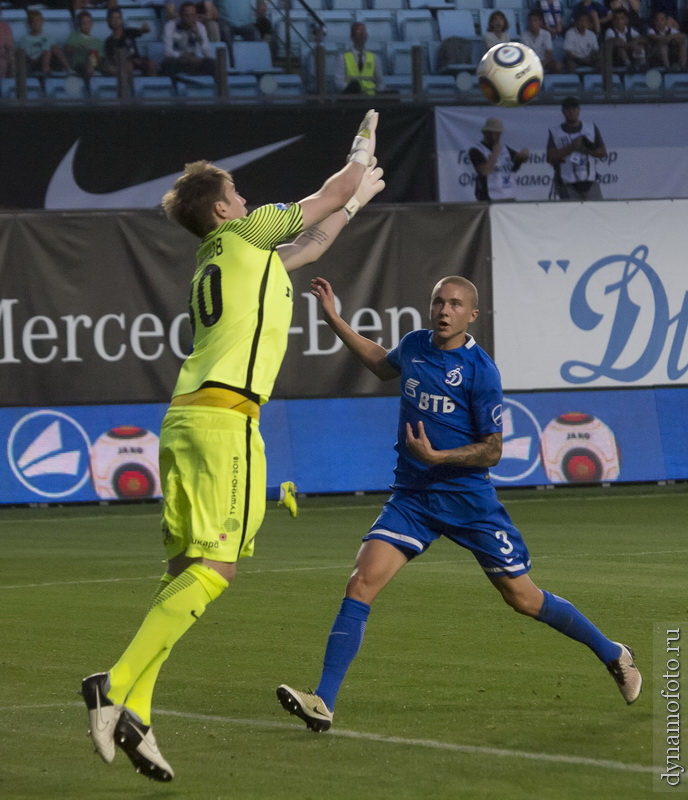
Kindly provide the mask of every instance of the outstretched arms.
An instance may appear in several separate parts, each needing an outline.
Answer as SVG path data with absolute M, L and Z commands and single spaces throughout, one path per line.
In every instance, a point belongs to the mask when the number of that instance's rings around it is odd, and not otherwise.
M 287 271 L 291 271 L 314 261 L 321 257 L 357 210 L 365 205 L 384 188 L 385 184 L 382 178 L 383 170 L 377 166 L 374 157 L 371 164 L 366 169 L 354 197 L 348 198 L 348 202 L 320 222 L 306 229 L 291 243 L 279 246 L 277 250 Z

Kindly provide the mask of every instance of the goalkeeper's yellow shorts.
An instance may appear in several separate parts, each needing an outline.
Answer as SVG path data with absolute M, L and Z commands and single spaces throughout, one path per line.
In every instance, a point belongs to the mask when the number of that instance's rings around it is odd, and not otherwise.
M 266 502 L 266 466 L 263 440 L 259 431 L 258 421 L 240 412 L 219 407 L 193 406 L 169 407 L 163 422 L 160 439 L 160 476 L 164 502 L 162 525 L 164 543 L 168 558 L 182 554 L 230 563 L 253 554 L 255 536 L 264 518 Z

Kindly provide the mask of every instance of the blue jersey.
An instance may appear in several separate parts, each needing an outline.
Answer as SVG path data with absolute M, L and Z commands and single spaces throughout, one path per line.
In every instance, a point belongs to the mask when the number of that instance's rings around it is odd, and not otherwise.
M 432 344 L 432 330 L 416 330 L 404 336 L 399 345 L 388 353 L 387 360 L 401 375 L 401 395 L 397 445 L 395 449 L 398 454 L 394 488 L 419 491 L 452 491 L 474 489 L 490 485 L 488 468 L 446 465 L 430 466 L 412 457 L 406 446 L 406 422 L 410 423 L 417 435 L 417 421 L 422 421 L 431 444 L 438 450 L 453 449 L 477 442 L 481 437 L 502 431 L 502 391 L 500 375 L 494 362 L 469 334 L 463 347 L 443 351 Z

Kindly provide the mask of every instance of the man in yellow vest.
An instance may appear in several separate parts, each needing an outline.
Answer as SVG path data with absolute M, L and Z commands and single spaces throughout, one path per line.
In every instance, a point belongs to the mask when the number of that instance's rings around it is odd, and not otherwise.
M 348 93 L 373 95 L 382 89 L 383 79 L 381 61 L 374 53 L 364 50 L 368 37 L 366 28 L 363 22 L 353 22 L 351 28 L 352 49 L 340 55 L 336 66 L 334 79 L 336 88 L 344 93 Z

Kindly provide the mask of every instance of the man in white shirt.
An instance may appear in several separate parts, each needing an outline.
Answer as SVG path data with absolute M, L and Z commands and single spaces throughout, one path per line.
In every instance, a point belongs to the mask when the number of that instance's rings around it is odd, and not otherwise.
M 576 16 L 573 26 L 566 32 L 564 40 L 565 62 L 566 72 L 575 72 L 576 68 L 586 66 L 599 70 L 600 60 L 599 46 L 597 38 L 591 30 L 589 17 L 584 11 Z
M 528 14 L 527 23 L 527 27 L 520 37 L 522 43 L 530 48 L 536 53 L 542 64 L 544 71 L 549 73 L 561 71 L 561 65 L 554 58 L 552 40 L 551 34 L 543 28 L 544 20 L 542 12 L 538 9 L 533 9 Z
M 160 69 L 162 74 L 175 75 L 180 72 L 195 74 L 214 74 L 215 68 L 215 63 L 213 59 L 205 26 L 198 19 L 198 15 L 195 3 L 188 1 L 181 5 L 179 11 L 179 18 L 168 21 L 165 26 L 163 34 L 164 56 Z

